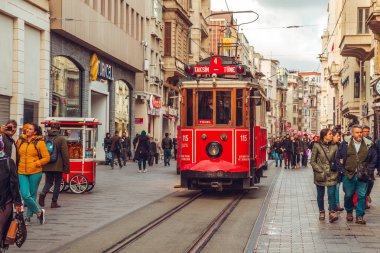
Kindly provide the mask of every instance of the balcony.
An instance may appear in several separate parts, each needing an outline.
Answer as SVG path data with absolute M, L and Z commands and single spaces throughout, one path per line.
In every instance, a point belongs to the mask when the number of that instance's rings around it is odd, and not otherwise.
M 345 57 L 354 57 L 360 60 L 364 61 L 369 59 L 371 55 L 371 35 L 369 34 L 357 34 L 355 35 L 344 35 L 339 46 L 341 50 L 341 55 Z
M 380 3 L 376 2 L 374 2 L 370 9 L 370 14 L 367 20 L 367 24 L 369 27 L 375 34 L 380 35 Z

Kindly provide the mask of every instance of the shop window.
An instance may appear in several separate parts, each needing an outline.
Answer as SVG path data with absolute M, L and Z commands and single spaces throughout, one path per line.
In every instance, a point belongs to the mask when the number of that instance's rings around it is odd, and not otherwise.
M 28 101 L 24 101 L 24 123 L 38 123 L 38 102 Z
M 129 129 L 126 129 L 125 125 L 129 125 L 130 120 L 130 91 L 129 87 L 125 81 L 121 80 L 116 80 L 115 83 L 115 130 L 120 132 L 120 133 L 125 131 L 129 133 Z
M 81 104 L 81 72 L 74 62 L 67 58 L 62 56 L 58 56 L 53 58 L 52 67 L 51 73 L 53 82 L 52 109 L 52 116 L 57 117 L 81 117 L 82 111 Z

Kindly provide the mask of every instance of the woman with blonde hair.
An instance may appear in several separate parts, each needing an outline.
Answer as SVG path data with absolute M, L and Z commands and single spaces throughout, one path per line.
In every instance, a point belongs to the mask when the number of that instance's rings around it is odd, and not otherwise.
M 37 204 L 36 201 L 38 187 L 40 183 L 42 175 L 42 166 L 46 164 L 51 160 L 43 138 L 41 128 L 37 125 L 33 123 L 28 125 L 25 130 L 25 134 L 21 135 L 16 144 L 18 150 L 19 156 L 18 171 L 21 195 L 27 207 L 27 212 L 26 223 L 29 223 L 32 216 L 36 214 L 41 224 L 45 224 L 45 210 L 40 208 Z

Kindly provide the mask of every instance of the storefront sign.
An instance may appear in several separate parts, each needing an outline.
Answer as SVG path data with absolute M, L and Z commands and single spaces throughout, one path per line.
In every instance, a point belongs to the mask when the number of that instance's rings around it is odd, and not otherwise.
M 113 70 L 112 66 L 103 62 L 99 60 L 96 54 L 93 54 L 90 61 L 90 80 L 92 81 L 96 81 L 97 79 L 98 78 L 108 80 L 113 80 Z
M 143 124 L 143 118 L 135 118 L 135 124 Z

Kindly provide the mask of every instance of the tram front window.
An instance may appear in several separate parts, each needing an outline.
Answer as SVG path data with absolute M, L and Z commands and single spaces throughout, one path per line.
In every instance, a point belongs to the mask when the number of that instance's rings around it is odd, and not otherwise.
M 216 103 L 217 107 L 216 116 L 216 124 L 230 124 L 231 122 L 231 91 L 217 91 L 216 94 Z
M 207 123 L 211 123 L 212 125 L 213 113 L 213 96 L 212 91 L 199 91 L 198 94 L 198 119 L 201 120 L 207 121 Z

